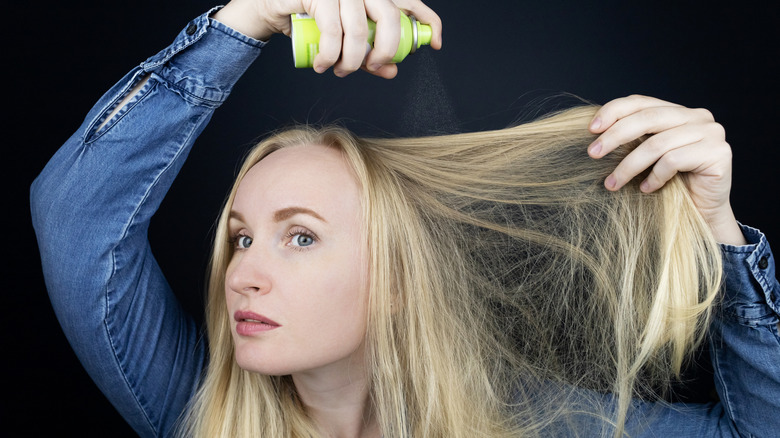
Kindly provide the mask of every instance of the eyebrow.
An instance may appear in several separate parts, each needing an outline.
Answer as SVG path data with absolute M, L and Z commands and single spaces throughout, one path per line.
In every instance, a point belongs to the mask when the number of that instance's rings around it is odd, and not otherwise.
M 324 218 L 314 211 L 310 209 L 302 207 L 289 207 L 282 209 L 276 211 L 273 216 L 274 221 L 279 222 L 283 221 L 298 214 L 305 214 L 313 217 L 323 222 L 328 223 Z
M 280 222 L 288 219 L 298 214 L 305 214 L 313 217 L 323 222 L 328 223 L 325 219 L 313 210 L 303 207 L 288 207 L 276 211 L 273 215 L 273 220 L 276 222 Z M 241 213 L 234 210 L 231 210 L 228 217 L 232 219 L 234 218 L 242 222 L 246 223 L 246 221 Z

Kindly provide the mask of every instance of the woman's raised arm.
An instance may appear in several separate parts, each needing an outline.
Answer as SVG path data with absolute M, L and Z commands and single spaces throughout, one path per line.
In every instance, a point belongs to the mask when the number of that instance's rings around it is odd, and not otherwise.
M 206 347 L 193 320 L 182 311 L 152 254 L 147 238 L 149 223 L 186 158 L 193 143 L 265 43 L 244 34 L 229 26 L 259 37 L 271 36 L 268 29 L 236 20 L 249 4 L 259 13 L 272 3 L 277 19 L 295 12 L 308 12 L 319 19 L 360 21 L 354 15 L 380 20 L 378 14 L 387 14 L 389 0 L 371 0 L 362 12 L 350 3 L 350 10 L 333 1 L 277 2 L 236 0 L 222 10 L 215 9 L 187 23 L 171 45 L 132 70 L 98 101 L 74 135 L 58 150 L 31 187 L 32 218 L 39 245 L 46 283 L 54 310 L 71 345 L 93 379 L 129 423 L 142 436 L 169 436 L 195 390 L 207 358 Z M 348 44 L 339 47 L 334 40 L 317 65 L 325 68 L 335 64 L 338 74 L 347 74 L 361 66 L 354 55 L 346 55 Z M 392 41 L 393 23 L 385 22 L 377 31 L 377 43 Z M 420 15 L 434 14 L 419 1 L 408 1 L 403 7 Z M 395 65 L 374 68 L 376 74 L 388 77 L 394 75 Z M 381 63 L 384 59 L 382 49 L 373 51 L 369 59 Z M 344 24 L 344 40 L 349 39 L 348 25 Z M 274 27 L 270 32 L 285 31 Z M 440 31 L 434 39 L 440 42 Z
M 184 161 L 194 141 L 207 124 L 213 112 L 228 96 L 234 83 L 259 53 L 263 44 L 246 37 L 203 15 L 186 24 L 172 45 L 133 69 L 100 99 L 71 138 L 56 153 L 33 184 L 31 192 L 32 216 L 41 254 L 43 270 L 52 305 L 68 339 L 87 372 L 122 415 L 141 436 L 168 436 L 194 390 L 206 360 L 206 348 L 192 319 L 182 311 L 153 256 L 146 237 L 149 223 Z

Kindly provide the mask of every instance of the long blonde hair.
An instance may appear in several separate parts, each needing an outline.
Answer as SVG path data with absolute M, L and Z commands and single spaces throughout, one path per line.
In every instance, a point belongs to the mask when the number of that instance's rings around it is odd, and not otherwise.
M 362 190 L 370 269 L 367 352 L 372 407 L 385 437 L 530 436 L 549 433 L 580 412 L 586 399 L 589 413 L 611 425 L 610 434 L 621 435 L 631 397 L 659 398 L 679 371 L 692 347 L 701 341 L 720 282 L 721 262 L 716 242 L 688 195 L 683 176 L 676 176 L 655 194 L 641 194 L 636 181 L 614 193 L 603 188 L 603 180 L 636 144 L 625 145 L 601 160 L 588 159 L 586 147 L 595 137 L 585 129 L 597 107 L 574 108 L 527 124 L 496 131 L 405 139 L 360 139 L 340 128 L 300 128 L 275 134 L 255 147 L 244 162 L 218 222 L 209 280 L 207 319 L 210 359 L 208 370 L 181 430 L 186 435 L 210 437 L 310 437 L 318 434 L 289 377 L 264 376 L 244 371 L 236 365 L 224 295 L 225 272 L 232 253 L 226 222 L 237 188 L 248 169 L 278 148 L 318 143 L 341 149 Z M 598 407 L 602 392 L 615 394 L 617 405 Z

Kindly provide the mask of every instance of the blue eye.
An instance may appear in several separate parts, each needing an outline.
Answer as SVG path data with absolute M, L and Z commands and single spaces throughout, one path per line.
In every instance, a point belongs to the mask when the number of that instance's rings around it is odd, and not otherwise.
M 312 245 L 314 241 L 313 237 L 306 234 L 299 233 L 292 235 L 291 241 L 292 246 L 305 247 Z
M 236 247 L 242 249 L 246 249 L 250 247 L 253 241 L 251 237 L 244 235 L 239 235 L 236 240 Z

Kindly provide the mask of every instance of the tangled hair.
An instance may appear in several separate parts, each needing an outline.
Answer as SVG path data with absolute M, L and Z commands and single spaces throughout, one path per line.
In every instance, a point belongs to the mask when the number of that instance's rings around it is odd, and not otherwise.
M 567 110 L 527 124 L 496 131 L 406 139 L 360 139 L 340 128 L 301 128 L 279 133 L 257 145 L 245 161 L 219 221 L 211 264 L 207 309 L 210 366 L 181 431 L 186 435 L 209 437 L 307 437 L 319 435 L 289 377 L 265 376 L 241 370 L 236 364 L 225 297 L 225 272 L 232 253 L 226 222 L 239 183 L 250 168 L 273 151 L 289 146 L 320 144 L 341 149 L 361 188 L 370 272 L 366 360 L 372 405 L 384 437 L 490 437 L 547 435 L 561 427 L 576 428 L 581 415 L 598 419 L 606 434 L 622 435 L 632 398 L 660 400 L 694 346 L 702 339 L 721 279 L 721 262 L 717 244 L 689 196 L 683 176 L 678 175 L 653 195 L 640 193 L 637 179 L 615 193 L 605 190 L 602 182 L 639 141 L 625 145 L 600 160 L 588 159 L 586 148 L 595 138 L 586 128 L 597 108 L 589 106 Z

